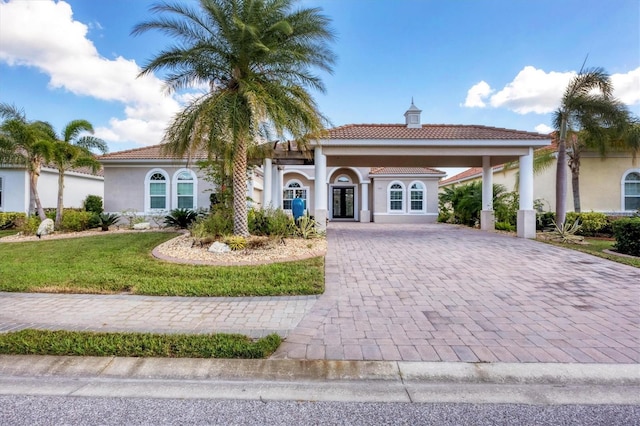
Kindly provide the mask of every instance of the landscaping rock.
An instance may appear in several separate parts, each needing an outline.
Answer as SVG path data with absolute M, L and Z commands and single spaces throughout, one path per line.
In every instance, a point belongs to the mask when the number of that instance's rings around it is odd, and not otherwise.
M 133 226 L 134 231 L 135 230 L 147 230 L 151 228 L 150 223 L 148 222 L 143 222 L 135 224 Z
M 226 253 L 231 251 L 230 247 L 226 244 L 219 242 L 214 242 L 207 251 L 214 253 Z
M 54 232 L 54 221 L 51 219 L 47 218 L 41 222 L 36 233 L 37 237 L 41 239 L 41 236 L 50 234 Z

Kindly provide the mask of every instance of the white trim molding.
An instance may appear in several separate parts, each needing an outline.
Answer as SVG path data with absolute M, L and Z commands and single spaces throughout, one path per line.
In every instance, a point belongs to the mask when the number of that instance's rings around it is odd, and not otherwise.
M 628 183 L 627 177 L 631 174 L 634 173 L 640 174 L 640 168 L 632 168 L 627 170 L 622 174 L 621 183 L 621 197 L 620 210 L 623 212 L 632 212 L 636 209 L 630 210 L 626 210 L 626 199 L 627 197 L 625 187 L 625 183 Z
M 145 212 L 154 213 L 166 211 L 170 209 L 170 190 L 171 188 L 170 183 L 171 181 L 168 173 L 164 169 L 158 168 L 154 168 L 146 173 L 144 184 L 144 192 L 145 196 L 144 205 Z M 151 197 L 150 188 L 151 178 L 156 174 L 161 174 L 165 179 L 165 192 L 164 196 L 165 200 L 165 208 L 151 208 Z
M 194 171 L 188 168 L 181 168 L 174 173 L 171 183 L 171 189 L 172 187 L 171 196 L 171 204 L 170 209 L 174 209 L 179 208 L 178 197 L 178 189 L 179 177 L 184 173 L 188 173 L 191 177 L 192 189 L 192 207 L 189 209 L 196 210 L 198 207 L 198 177 Z

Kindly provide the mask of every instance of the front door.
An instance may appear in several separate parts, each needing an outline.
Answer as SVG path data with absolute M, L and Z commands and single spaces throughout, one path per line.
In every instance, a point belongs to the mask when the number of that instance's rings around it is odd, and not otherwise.
M 354 219 L 354 187 L 333 187 L 333 219 Z

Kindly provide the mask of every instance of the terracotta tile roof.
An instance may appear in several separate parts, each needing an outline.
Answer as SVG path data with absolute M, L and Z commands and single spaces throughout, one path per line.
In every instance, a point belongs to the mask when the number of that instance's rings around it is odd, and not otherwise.
M 445 139 L 454 140 L 537 140 L 549 139 L 550 136 L 537 133 L 500 128 L 477 125 L 458 125 L 430 124 L 424 125 L 420 128 L 409 128 L 404 124 L 350 124 L 328 130 L 328 139 L 426 139 L 441 140 Z
M 98 157 L 98 160 L 159 160 L 174 159 L 177 157 L 163 153 L 162 148 L 166 145 L 162 144 L 150 146 L 120 151 L 107 154 Z M 191 157 L 194 159 L 206 159 L 207 157 L 206 153 L 202 152 L 197 152 Z M 189 157 L 184 155 L 183 159 L 187 159 Z
M 441 174 L 443 175 L 447 173 L 436 169 L 424 167 L 377 167 L 370 170 L 369 175 L 382 174 Z
M 482 175 L 482 168 L 478 167 L 474 167 L 466 170 L 453 176 L 441 181 L 439 185 L 442 186 L 450 183 L 455 182 L 473 177 L 477 175 Z

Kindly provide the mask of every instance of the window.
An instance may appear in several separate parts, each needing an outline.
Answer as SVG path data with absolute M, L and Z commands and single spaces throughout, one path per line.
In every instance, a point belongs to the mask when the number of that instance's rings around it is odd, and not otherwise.
M 623 179 L 623 194 L 624 200 L 623 204 L 624 210 L 632 211 L 640 209 L 640 171 L 633 171 L 625 175 Z
M 410 212 L 423 212 L 425 209 L 425 188 L 422 182 L 413 182 L 410 187 Z
M 396 213 L 404 211 L 404 187 L 401 183 L 397 182 L 392 182 L 389 186 L 388 194 L 389 198 L 389 202 L 388 207 L 389 212 L 396 212 Z
M 149 180 L 149 191 L 150 209 L 157 209 L 162 210 L 167 208 L 167 204 L 166 200 L 167 196 L 167 180 L 166 176 L 159 172 L 157 172 L 152 174 Z
M 346 175 L 340 175 L 336 180 L 337 183 L 351 183 L 351 179 Z
M 176 192 L 177 196 L 177 208 L 194 209 L 194 179 L 192 175 L 187 171 L 183 171 L 178 174 L 177 179 L 177 188 Z
M 293 199 L 297 198 L 301 198 L 304 203 L 304 209 L 308 208 L 307 207 L 307 188 L 303 188 L 299 181 L 291 181 L 285 188 L 283 192 L 283 210 L 292 210 L 292 203 Z

